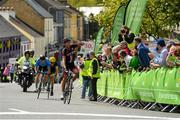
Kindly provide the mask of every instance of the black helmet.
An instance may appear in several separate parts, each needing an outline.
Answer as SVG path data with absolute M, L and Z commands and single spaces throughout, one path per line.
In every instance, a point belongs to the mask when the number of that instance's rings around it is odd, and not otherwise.
M 40 55 L 40 60 L 45 60 L 45 56 L 44 55 Z
M 30 56 L 30 52 L 28 50 L 24 52 L 24 56 L 26 56 L 26 54 L 29 54 Z

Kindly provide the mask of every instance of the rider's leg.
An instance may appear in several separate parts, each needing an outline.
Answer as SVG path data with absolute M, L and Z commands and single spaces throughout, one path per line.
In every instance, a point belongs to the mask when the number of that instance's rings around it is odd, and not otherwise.
M 51 74 L 50 76 L 51 88 L 51 94 L 49 95 L 53 96 L 53 92 L 54 84 L 54 74 Z
M 63 76 L 61 83 L 61 87 L 62 91 L 61 99 L 62 101 L 64 97 L 63 96 L 64 91 L 65 87 L 65 82 L 67 78 L 67 75 L 64 71 Z
M 43 82 L 43 88 L 44 90 L 47 84 L 48 78 L 49 80 L 49 75 L 46 74 L 44 77 Z
M 79 71 L 77 67 L 76 67 L 72 69 L 73 74 L 74 72 L 73 81 L 75 81 L 78 77 Z
M 38 86 L 40 74 L 38 73 L 35 78 L 35 91 L 39 90 L 38 89 Z

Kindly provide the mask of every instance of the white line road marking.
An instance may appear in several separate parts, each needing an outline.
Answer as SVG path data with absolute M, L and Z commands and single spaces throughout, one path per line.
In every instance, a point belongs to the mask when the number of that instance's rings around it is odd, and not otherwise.
M 99 117 L 108 117 L 123 118 L 129 118 L 144 119 L 158 119 L 169 120 L 176 119 L 178 118 L 173 118 L 161 117 L 145 116 L 129 115 L 124 115 L 108 114 L 99 114 L 83 113 L 61 113 L 53 112 L 55 113 L 51 112 L 30 112 L 16 109 L 12 108 L 10 108 L 10 110 L 19 111 L 17 112 L 0 112 L 0 116 L 3 115 L 58 115 L 73 116 L 84 116 Z
M 19 109 L 9 108 L 8 109 L 10 110 L 19 112 L 24 113 L 28 113 L 28 111 L 24 111 Z

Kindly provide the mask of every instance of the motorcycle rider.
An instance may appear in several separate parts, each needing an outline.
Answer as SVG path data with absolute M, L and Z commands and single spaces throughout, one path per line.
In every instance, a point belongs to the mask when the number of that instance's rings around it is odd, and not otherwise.
M 34 92 L 37 92 L 38 90 L 39 76 L 40 78 L 41 73 L 39 72 L 43 72 L 46 73 L 44 81 L 43 81 L 45 85 L 46 80 L 47 82 L 48 76 L 50 73 L 50 61 L 48 60 L 49 59 L 44 56 L 45 55 L 40 55 L 40 57 L 36 62 L 35 69 L 37 74 L 35 80 L 35 86 L 36 88 Z
M 35 64 L 35 63 L 31 57 L 30 58 L 30 53 L 28 50 L 24 52 L 24 56 L 22 56 L 16 63 L 18 67 L 19 65 L 21 70 L 23 67 L 24 66 L 29 67 L 33 69 L 33 68 Z M 18 79 L 20 80 L 19 83 L 21 83 L 21 78 Z M 33 78 L 34 77 L 30 78 L 32 81 Z M 19 77 L 21 77 L 20 75 Z

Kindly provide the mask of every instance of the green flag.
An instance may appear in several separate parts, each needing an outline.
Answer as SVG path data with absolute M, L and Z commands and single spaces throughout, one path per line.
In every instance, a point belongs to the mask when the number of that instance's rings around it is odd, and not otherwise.
M 131 0 L 127 8 L 125 19 L 125 25 L 128 26 L 133 33 L 138 34 L 141 26 L 141 23 L 143 16 L 146 6 L 148 0 Z
M 97 36 L 96 36 L 94 50 L 94 51 L 96 55 L 99 51 L 99 45 L 101 41 L 104 28 L 103 26 L 98 32 Z
M 116 14 L 114 20 L 112 28 L 111 42 L 113 45 L 118 41 L 118 37 L 119 33 L 120 30 L 123 25 L 124 19 L 125 10 L 125 6 L 120 6 L 122 7 L 118 7 L 120 8 L 118 9 Z

